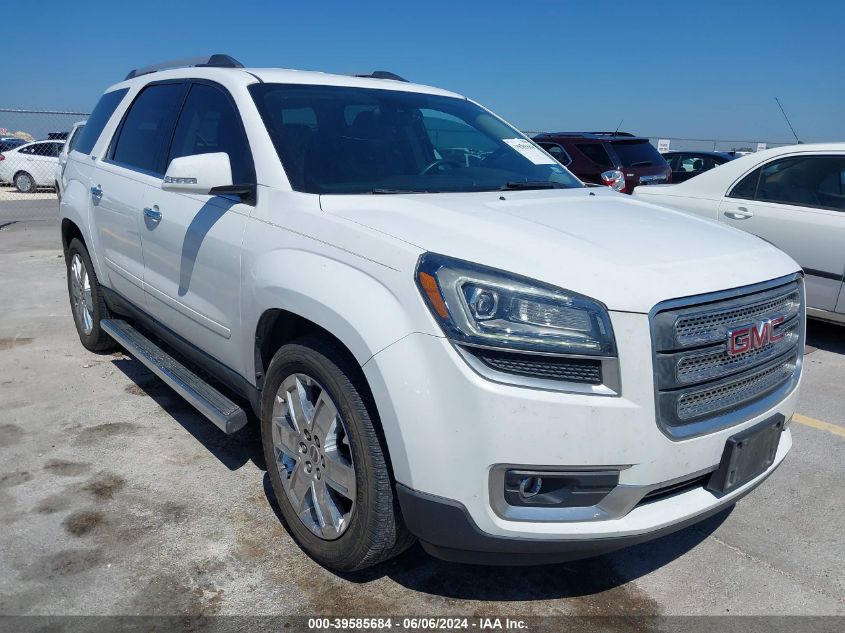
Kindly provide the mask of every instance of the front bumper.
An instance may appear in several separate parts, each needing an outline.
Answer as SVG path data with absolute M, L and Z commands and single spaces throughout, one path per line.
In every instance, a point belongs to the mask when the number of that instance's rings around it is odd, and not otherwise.
M 593 555 L 659 536 L 719 512 L 755 487 L 779 465 L 792 445 L 790 430 L 784 430 L 773 465 L 755 480 L 720 498 L 700 486 L 648 504 L 631 504 L 621 516 L 547 513 L 511 517 L 496 507 L 496 492 L 490 482 L 501 464 L 573 469 L 596 468 L 619 469 L 619 485 L 646 490 L 716 469 L 728 437 L 778 413 L 790 419 L 797 399 L 797 388 L 771 408 L 739 424 L 712 433 L 682 440 L 669 439 L 656 424 L 648 316 L 640 314 L 610 313 L 619 349 L 621 395 L 617 397 L 543 390 L 497 383 L 476 373 L 445 338 L 412 333 L 373 357 L 364 367 L 382 421 L 406 523 L 434 553 L 453 559 L 458 550 L 501 554 L 498 563 L 514 555 L 526 560 L 535 554 L 547 562 L 552 551 L 570 559 Z

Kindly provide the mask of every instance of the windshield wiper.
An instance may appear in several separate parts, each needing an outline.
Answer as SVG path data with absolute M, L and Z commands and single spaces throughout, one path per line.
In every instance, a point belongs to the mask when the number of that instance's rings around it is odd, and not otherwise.
M 563 188 L 563 185 L 554 182 L 546 181 L 509 181 L 500 187 L 500 190 L 519 190 L 542 189 Z
M 630 166 L 633 167 L 645 166 L 649 166 L 653 165 L 653 161 L 647 160 L 643 161 L 637 162 L 631 164 Z
M 376 188 L 371 191 L 372 194 L 407 194 L 426 193 L 430 193 L 430 191 L 424 190 L 410 190 L 398 189 Z

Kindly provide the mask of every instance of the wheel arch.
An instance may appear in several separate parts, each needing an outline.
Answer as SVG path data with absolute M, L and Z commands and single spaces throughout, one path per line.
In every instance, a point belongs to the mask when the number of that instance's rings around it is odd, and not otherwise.
M 83 234 L 79 226 L 72 220 L 68 218 L 62 218 L 60 231 L 63 253 L 66 259 L 71 241 L 75 238 L 80 240 L 88 248 Z

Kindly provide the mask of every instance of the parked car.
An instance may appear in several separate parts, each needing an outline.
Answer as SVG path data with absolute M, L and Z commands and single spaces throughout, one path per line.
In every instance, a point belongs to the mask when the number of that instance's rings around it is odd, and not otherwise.
M 228 434 L 246 425 L 245 401 L 258 416 L 269 481 L 291 534 L 313 558 L 335 571 L 361 569 L 395 555 L 418 537 L 430 553 L 452 561 L 541 563 L 587 557 L 666 534 L 719 512 L 756 487 L 781 463 L 793 443 L 787 424 L 795 409 L 803 357 L 804 313 L 799 265 L 773 246 L 737 231 L 585 185 L 516 129 L 464 96 L 379 73 L 355 77 L 274 69 L 245 69 L 233 59 L 220 55 L 134 71 L 104 93 L 68 156 L 60 215 L 72 314 L 82 345 L 97 352 L 119 343 Z
M 786 146 L 754 153 L 737 159 L 684 183 L 636 191 L 644 200 L 722 222 L 756 235 L 784 250 L 802 266 L 805 272 L 808 314 L 816 318 L 845 323 L 845 291 L 842 284 L 845 271 L 845 143 Z
M 671 151 L 662 154 L 672 170 L 672 183 L 678 183 L 683 182 L 706 171 L 732 160 L 737 157 L 728 153 L 716 152 L 694 151 L 687 152 L 683 151 Z
M 59 198 L 63 196 L 65 182 L 63 176 L 64 168 L 67 161 L 68 154 L 72 149 L 79 137 L 79 133 L 87 121 L 81 121 L 74 124 L 71 130 L 68 134 L 67 139 L 59 154 L 55 174 L 55 187 Z
M 583 182 L 605 185 L 624 193 L 630 193 L 639 185 L 663 184 L 671 182 L 671 170 L 663 157 L 647 139 L 623 132 L 557 132 L 537 135 L 532 139 L 563 164 Z
M 55 182 L 55 170 L 64 141 L 37 141 L 32 143 L 25 144 L 0 154 L 0 181 L 14 184 L 19 191 L 25 193 L 32 193 L 39 187 L 53 187 Z
M 0 140 L 0 153 L 7 151 L 20 146 L 26 144 L 25 140 L 13 137 L 2 137 Z

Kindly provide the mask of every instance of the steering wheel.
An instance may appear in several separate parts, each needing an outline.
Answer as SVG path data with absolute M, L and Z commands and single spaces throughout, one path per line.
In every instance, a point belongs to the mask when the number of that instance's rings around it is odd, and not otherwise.
M 463 167 L 462 163 L 456 160 L 450 159 L 442 159 L 444 158 L 435 160 L 429 164 L 422 170 L 419 173 L 419 175 L 426 175 L 434 169 L 441 166 L 446 165 L 451 165 L 458 168 Z

